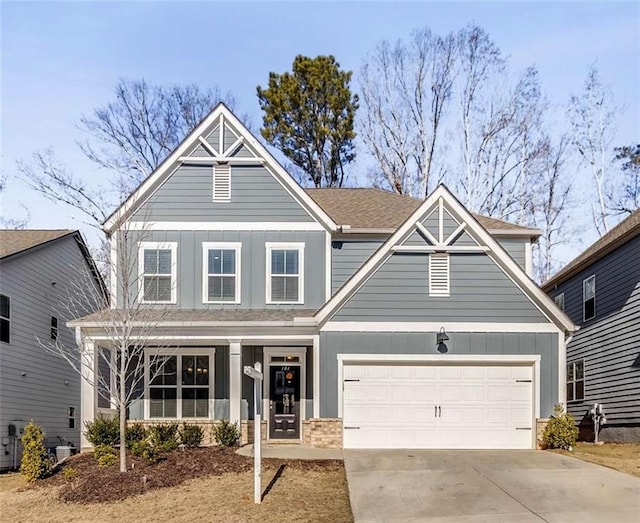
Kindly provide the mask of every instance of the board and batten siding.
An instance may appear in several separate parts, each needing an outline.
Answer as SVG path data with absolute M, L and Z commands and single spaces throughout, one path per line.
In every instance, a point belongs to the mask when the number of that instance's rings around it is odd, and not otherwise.
M 177 303 L 165 307 L 181 309 L 269 309 L 273 308 L 302 309 L 320 308 L 325 300 L 325 274 L 326 234 L 320 231 L 129 231 L 135 246 L 137 241 L 152 242 L 177 242 Z M 203 242 L 224 242 L 241 243 L 241 304 L 203 304 Z M 265 244 L 268 242 L 304 243 L 304 303 L 296 305 L 266 304 L 266 277 L 267 265 Z M 137 292 L 135 281 L 131 288 L 134 298 Z M 133 255 L 137 257 L 138 249 L 134 246 Z
M 601 435 L 606 440 L 607 433 L 615 430 L 616 425 L 637 424 L 636 437 L 640 439 L 640 262 L 640 237 L 636 237 L 548 293 L 554 298 L 560 293 L 564 293 L 565 310 L 573 322 L 580 326 L 567 348 L 567 363 L 584 359 L 585 369 L 585 399 L 568 403 L 568 410 L 579 421 L 589 421 L 588 412 L 595 402 L 603 404 L 607 419 Z M 583 321 L 583 281 L 592 275 L 596 276 L 596 317 L 590 321 Z
M 331 321 L 438 321 L 461 322 L 543 322 L 548 321 L 529 299 L 495 264 L 486 254 L 450 254 L 450 297 L 430 297 L 428 286 L 428 254 L 396 253 L 389 257 L 377 271 L 333 317 Z
M 47 443 L 54 446 L 69 442 L 73 442 L 77 448 L 80 444 L 80 377 L 66 361 L 49 353 L 38 344 L 37 337 L 44 342 L 51 342 L 50 331 L 51 316 L 58 317 L 59 341 L 73 350 L 76 346 L 75 333 L 64 324 L 72 318 L 65 311 L 69 293 L 74 291 L 73 285 L 91 282 L 86 262 L 73 237 L 65 237 L 1 262 L 0 269 L 2 274 L 0 292 L 10 297 L 11 307 L 10 344 L 0 343 L 0 427 L 5 435 L 8 425 L 14 420 L 32 420 L 42 426 L 47 436 Z M 75 408 L 75 429 L 68 429 L 68 409 L 71 405 Z M 0 455 L 0 468 L 12 466 L 12 454 L 6 456 L 3 451 Z
M 231 201 L 213 201 L 213 167 L 202 165 L 181 165 L 149 198 L 133 216 L 132 221 L 237 222 L 313 222 L 313 219 L 264 166 L 236 165 L 231 166 Z
M 334 294 L 370 257 L 382 244 L 382 240 L 373 241 L 361 240 L 350 240 L 346 241 L 341 240 L 332 242 L 332 294 Z
M 321 417 L 335 418 L 338 414 L 338 369 L 337 354 L 398 355 L 400 361 L 402 355 L 427 354 L 436 354 L 436 333 L 376 332 L 320 332 L 320 366 L 322 378 L 320 385 L 320 401 Z M 558 396 L 558 335 L 550 333 L 456 333 L 448 333 L 450 340 L 446 342 L 449 355 L 540 355 L 540 416 L 545 417 L 551 415 Z

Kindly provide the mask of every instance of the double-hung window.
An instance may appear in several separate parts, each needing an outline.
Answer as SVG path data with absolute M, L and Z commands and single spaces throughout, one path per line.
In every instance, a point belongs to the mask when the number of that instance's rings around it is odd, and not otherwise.
M 583 400 L 585 391 L 584 380 L 584 360 L 579 360 L 567 364 L 567 401 L 572 401 Z
M 168 354 L 156 353 L 147 355 L 148 413 L 148 418 L 210 418 L 210 400 L 212 388 L 213 374 L 213 352 L 210 348 L 204 351 L 196 350 L 187 354 Z
M 304 243 L 266 243 L 267 275 L 266 281 L 267 285 L 266 293 L 267 303 L 273 304 L 277 303 L 300 304 L 304 302 Z
M 0 341 L 7 343 L 10 343 L 10 319 L 11 315 L 10 306 L 10 298 L 4 295 L 0 295 Z
M 139 295 L 142 303 L 176 303 L 177 287 L 177 244 L 173 242 L 141 242 L 139 249 L 139 271 L 140 275 L 139 286 Z
M 203 247 L 203 303 L 222 303 L 239 304 L 241 300 L 241 279 L 240 275 L 241 257 L 241 243 L 214 243 L 204 242 Z
M 583 281 L 583 322 L 592 319 L 596 316 L 596 284 L 595 275 L 593 275 Z

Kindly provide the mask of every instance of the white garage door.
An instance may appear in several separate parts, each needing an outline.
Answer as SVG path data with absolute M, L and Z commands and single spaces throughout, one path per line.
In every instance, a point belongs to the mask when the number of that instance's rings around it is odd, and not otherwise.
M 353 365 L 345 364 L 343 368 L 343 420 L 345 448 L 525 449 L 533 448 L 533 366 L 481 365 Z

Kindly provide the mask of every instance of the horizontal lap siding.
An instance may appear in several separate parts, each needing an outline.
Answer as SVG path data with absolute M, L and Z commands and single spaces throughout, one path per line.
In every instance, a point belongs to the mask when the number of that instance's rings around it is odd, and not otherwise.
M 336 241 L 332 243 L 332 293 L 334 293 L 357 271 L 382 244 L 382 241 Z
M 450 254 L 450 283 L 451 295 L 447 297 L 430 297 L 428 286 L 428 256 L 421 254 L 393 254 L 383 265 L 355 294 L 335 316 L 332 321 L 470 321 L 529 322 L 545 321 L 544 316 L 486 254 Z
M 338 375 L 337 354 L 372 354 L 377 355 L 396 354 L 400 355 L 415 354 L 436 354 L 436 333 L 413 333 L 397 332 L 391 333 L 369 332 L 320 332 L 320 367 L 322 378 L 320 385 L 321 417 L 337 417 L 338 409 Z M 541 416 L 545 417 L 551 414 L 558 397 L 558 335 L 548 333 L 449 333 L 450 340 L 446 342 L 449 355 L 485 354 L 496 355 L 502 354 L 513 355 L 541 355 L 540 374 Z
M 567 349 L 567 362 L 585 359 L 585 401 L 569 402 L 568 409 L 578 420 L 582 420 L 595 402 L 604 404 L 608 424 L 640 423 L 640 263 L 640 237 L 637 237 L 549 293 L 553 297 L 564 292 L 566 312 L 579 327 Z M 596 278 L 596 318 L 585 323 L 582 319 L 582 281 L 594 274 Z
M 42 426 L 47 434 L 47 440 L 57 440 L 57 436 L 78 446 L 80 433 L 80 377 L 66 361 L 49 353 L 38 344 L 37 337 L 46 343 L 50 342 L 50 316 L 58 317 L 59 341 L 72 350 L 76 348 L 74 332 L 64 325 L 71 319 L 65 311 L 69 293 L 74 291 L 74 286 L 90 283 L 86 263 L 74 239 L 66 238 L 2 263 L 1 268 L 2 275 L 1 292 L 11 298 L 11 344 L 0 343 L 0 426 L 5 433 L 12 420 L 33 420 Z M 76 429 L 68 429 L 67 410 L 70 405 L 76 407 Z M 0 468 L 11 465 L 11 457 L 0 453 Z
M 495 238 L 498 242 L 516 262 L 523 270 L 526 270 L 526 245 L 529 241 L 529 239 L 515 238 L 499 238 Z
M 302 222 L 313 222 L 309 215 L 270 173 L 262 166 L 231 166 L 231 202 L 212 202 L 213 166 L 196 166 L 182 165 L 167 180 L 142 206 L 132 220 L 175 221 L 229 221 L 250 222 L 254 221 L 277 222 L 283 221 Z

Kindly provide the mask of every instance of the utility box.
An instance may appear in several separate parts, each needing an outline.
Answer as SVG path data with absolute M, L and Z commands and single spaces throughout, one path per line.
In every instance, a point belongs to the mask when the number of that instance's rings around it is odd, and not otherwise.
M 72 453 L 73 453 L 74 447 L 68 446 L 57 446 L 56 449 L 56 459 L 58 462 L 62 460 L 63 459 L 71 457 Z

